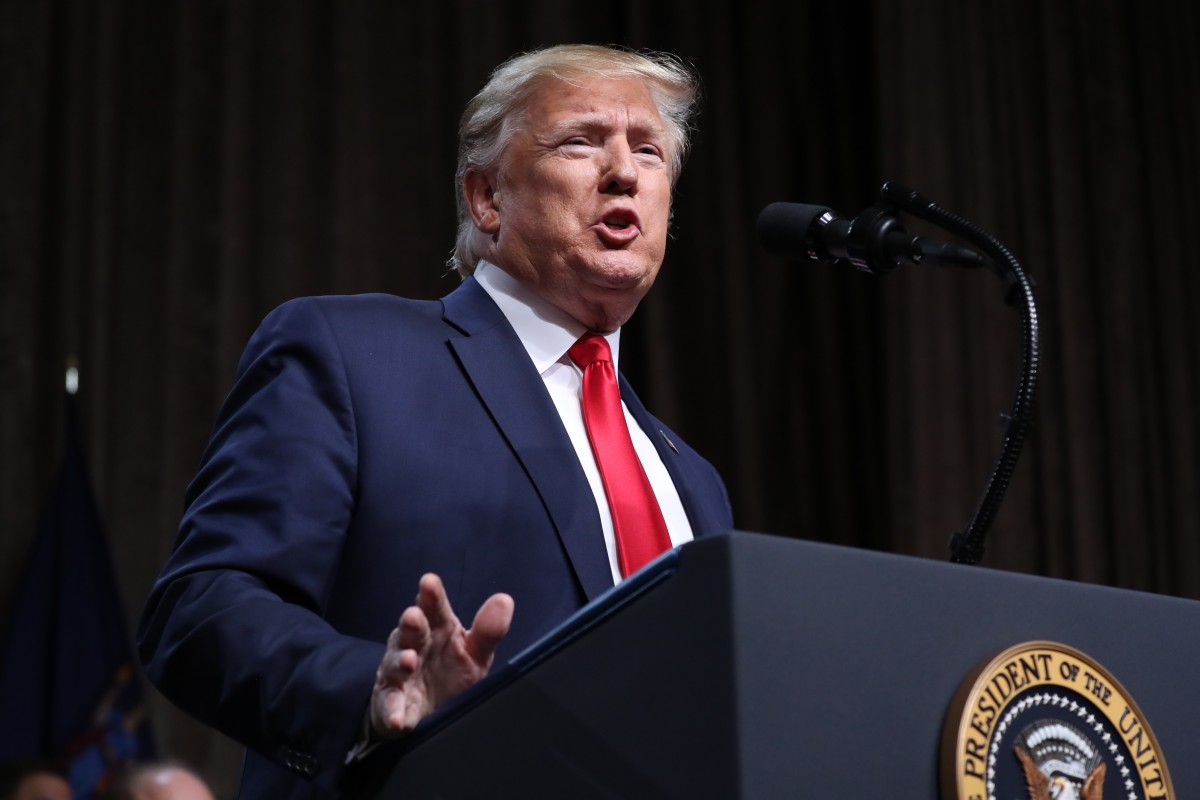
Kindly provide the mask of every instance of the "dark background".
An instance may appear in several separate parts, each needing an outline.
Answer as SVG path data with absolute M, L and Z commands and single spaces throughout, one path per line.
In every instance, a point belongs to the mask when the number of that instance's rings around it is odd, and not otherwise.
M 885 178 L 910 185 L 1002 238 L 1035 277 L 1045 343 L 1036 426 L 990 540 L 985 566 L 1200 598 L 1200 432 L 1194 412 L 1200 399 L 1199 277 L 1192 248 L 1200 220 L 1200 6 L 1190 2 L 1104 0 L 851 2 L 436 2 L 0 2 L 0 612 L 7 614 L 59 453 L 63 364 L 77 357 L 90 466 L 132 622 L 171 544 L 183 494 L 246 339 L 266 311 L 294 295 L 375 291 L 436 298 L 456 285 L 443 266 L 455 234 L 453 177 L 457 114 L 500 60 L 536 45 L 580 40 L 670 50 L 696 65 L 706 88 L 695 148 L 677 188 L 675 233 L 660 282 L 627 329 L 621 362 L 647 404 L 716 464 L 729 483 L 738 527 L 941 559 L 949 535 L 968 520 L 1000 442 L 996 417 L 1010 406 L 1019 362 L 1019 320 L 992 275 L 913 267 L 880 279 L 833 267 L 789 265 L 760 253 L 752 231 L 759 209 L 776 199 L 826 204 L 851 214 L 870 204 Z M 229 794 L 238 757 L 234 745 L 189 723 L 156 698 L 155 722 L 165 750 L 193 761 Z

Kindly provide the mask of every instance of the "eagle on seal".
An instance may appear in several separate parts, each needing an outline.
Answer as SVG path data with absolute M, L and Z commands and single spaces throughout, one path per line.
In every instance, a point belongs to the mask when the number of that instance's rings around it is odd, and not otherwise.
M 1015 753 L 1023 768 L 1030 800 L 1103 800 L 1103 787 L 1107 769 L 1101 754 L 1082 733 L 1072 726 L 1059 721 L 1043 720 L 1027 727 L 1018 738 Z

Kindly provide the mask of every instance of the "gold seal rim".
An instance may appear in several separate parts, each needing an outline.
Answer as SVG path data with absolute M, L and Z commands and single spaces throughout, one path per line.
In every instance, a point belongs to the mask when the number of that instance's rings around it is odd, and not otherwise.
M 1103 678 L 1136 717 L 1161 768 L 1165 797 L 1172 800 L 1175 794 L 1167 763 L 1160 744 L 1144 714 L 1128 690 L 1103 665 L 1084 652 L 1065 644 L 1048 640 L 1030 640 L 1007 647 L 980 661 L 966 676 L 955 693 L 943 724 L 941 747 L 941 795 L 947 800 L 971 800 L 975 795 L 968 795 L 964 780 L 965 765 L 959 760 L 965 758 L 969 713 L 997 672 L 1006 664 L 1025 654 L 1038 651 L 1050 651 L 1082 663 L 1093 669 L 1098 677 Z M 1100 706 L 1077 688 L 1052 676 L 1045 686 L 1057 686 L 1081 696 L 1100 711 Z M 1013 693 L 995 712 L 998 719 L 1025 691 Z M 1134 761 L 1134 766 L 1141 782 L 1143 769 Z M 989 746 L 995 734 L 994 729 L 986 738 Z M 1101 711 L 1110 723 L 1117 724 L 1106 712 Z

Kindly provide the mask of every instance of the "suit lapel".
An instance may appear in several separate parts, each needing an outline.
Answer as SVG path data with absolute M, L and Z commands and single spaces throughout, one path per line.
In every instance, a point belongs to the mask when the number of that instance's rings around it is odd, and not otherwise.
M 465 337 L 452 337 L 447 341 L 472 385 L 524 468 L 542 500 L 588 600 L 593 599 L 613 586 L 602 530 L 589 487 L 557 411 L 518 337 L 493 301 L 473 279 L 469 279 L 444 300 L 445 320 L 464 333 Z
M 624 376 L 619 374 L 621 396 L 634 418 L 653 443 L 674 484 L 696 538 L 728 529 L 729 525 L 721 521 L 721 515 L 711 507 L 710 481 L 705 481 L 695 474 L 695 459 L 686 459 L 681 451 L 684 445 L 673 441 L 663 425 L 650 415 Z

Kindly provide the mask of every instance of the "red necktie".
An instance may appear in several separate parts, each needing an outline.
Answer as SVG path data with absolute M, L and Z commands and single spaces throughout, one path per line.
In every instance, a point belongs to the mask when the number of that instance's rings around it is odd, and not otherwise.
M 648 479 L 634 448 L 622 409 L 619 389 L 607 341 L 597 334 L 586 334 L 568 350 L 569 357 L 583 370 L 582 401 L 584 420 L 611 510 L 618 555 L 618 563 L 622 576 L 628 576 L 669 548 L 671 544 L 665 521 Z

